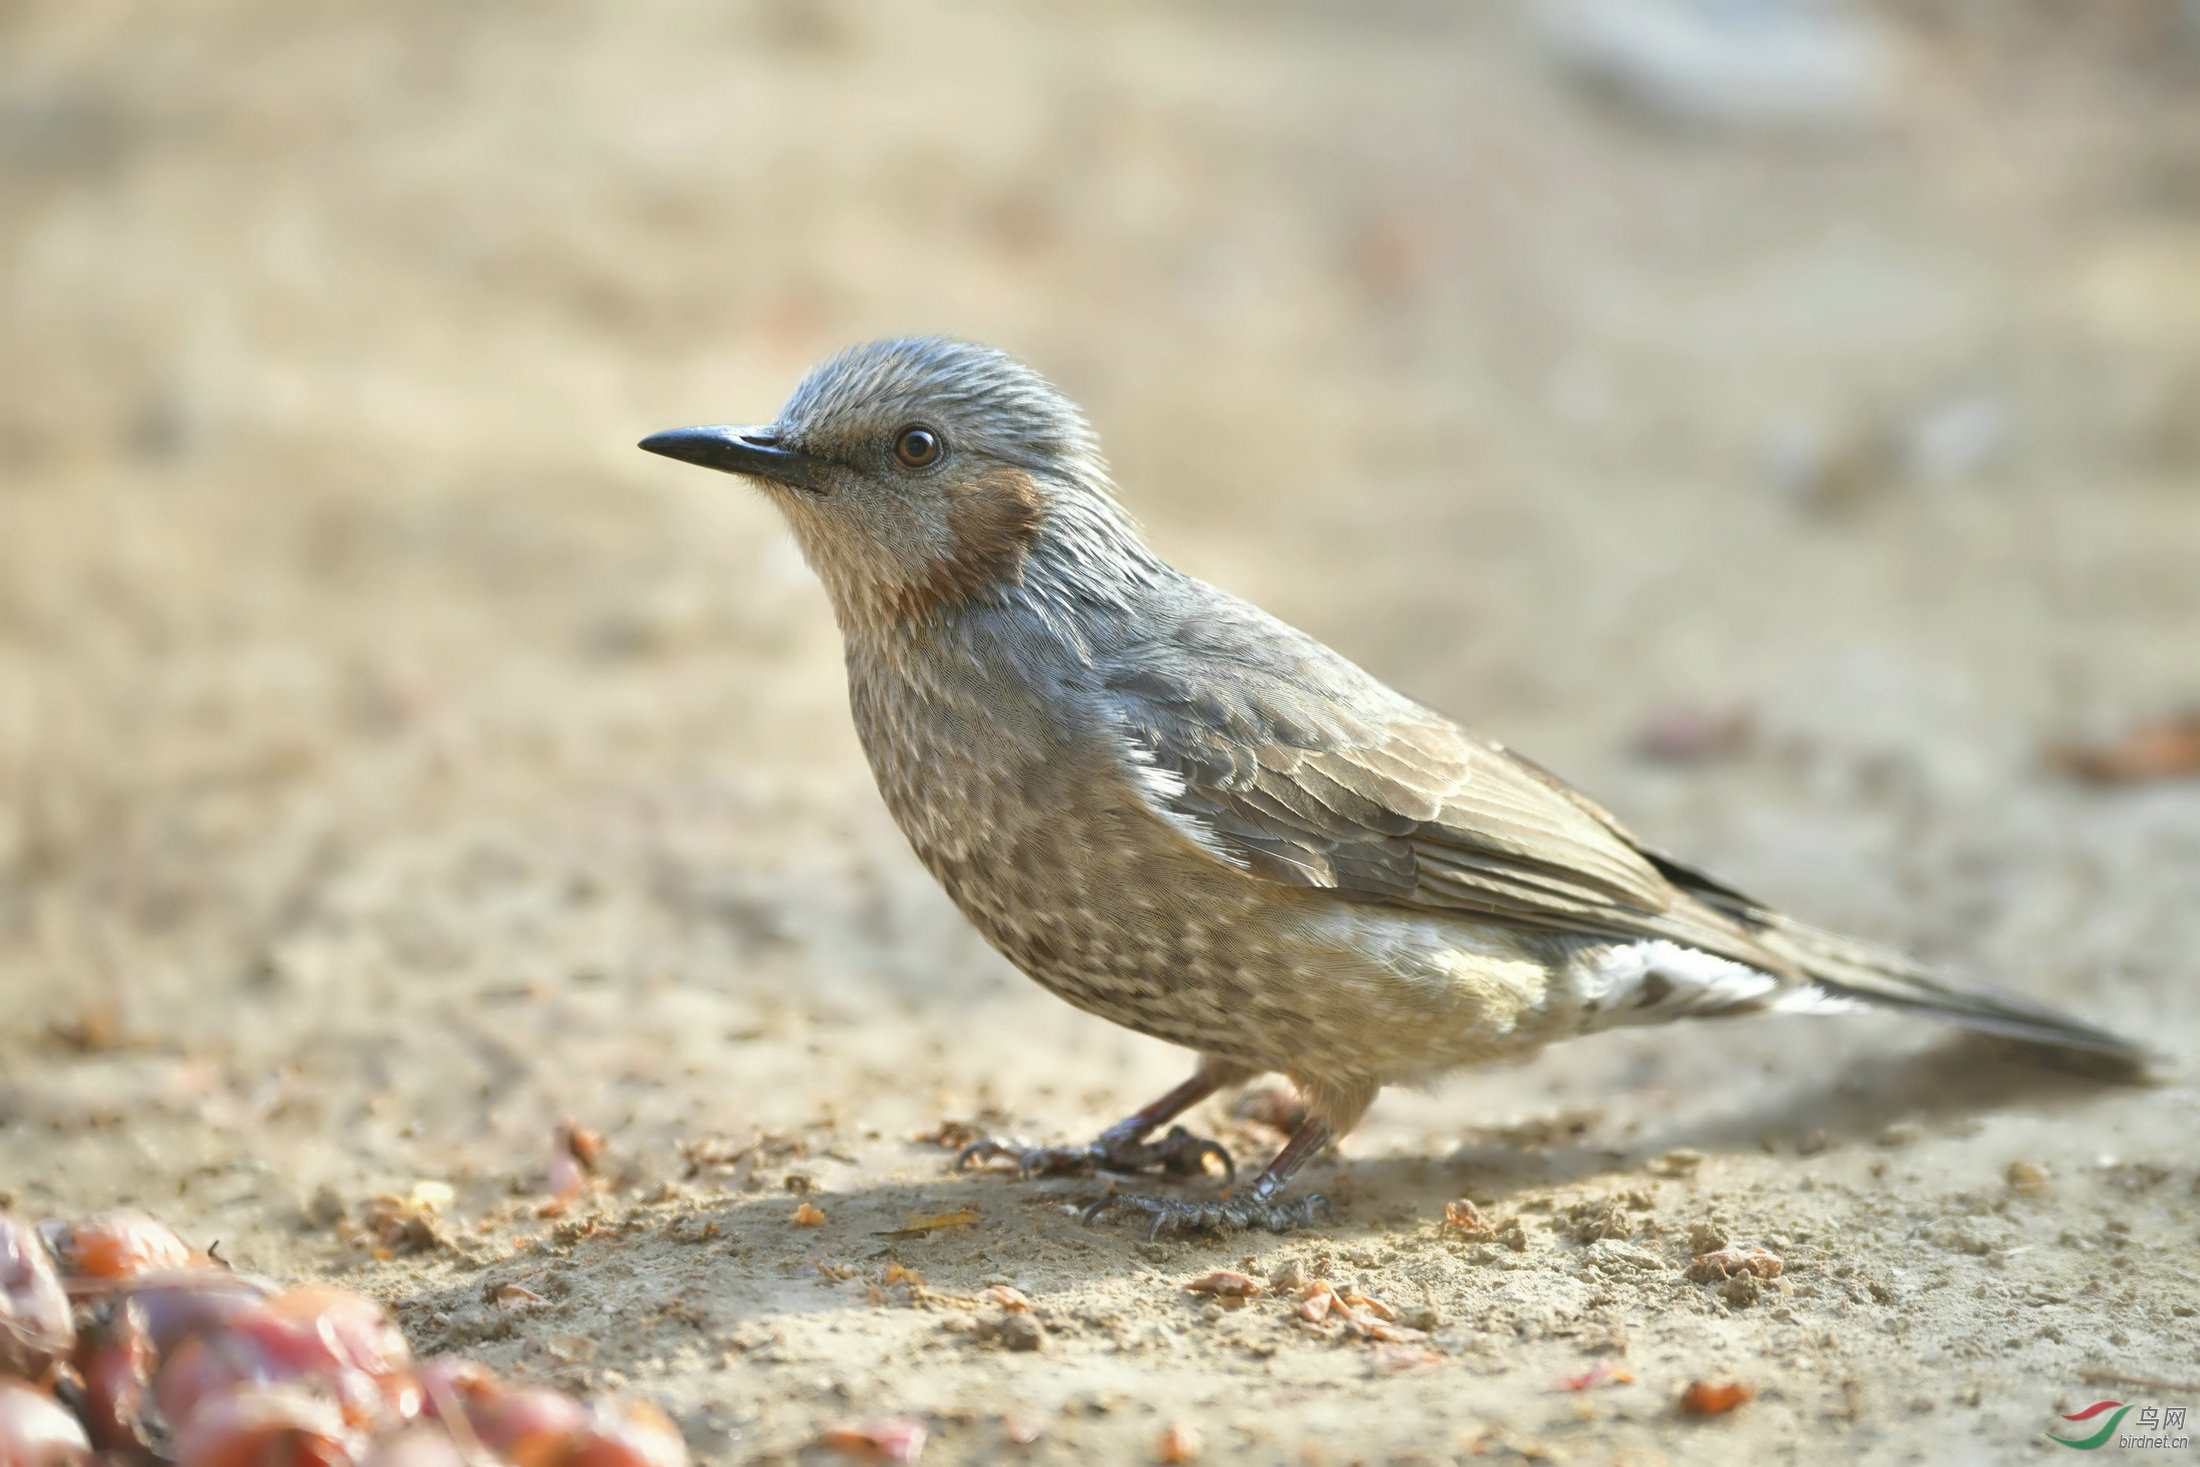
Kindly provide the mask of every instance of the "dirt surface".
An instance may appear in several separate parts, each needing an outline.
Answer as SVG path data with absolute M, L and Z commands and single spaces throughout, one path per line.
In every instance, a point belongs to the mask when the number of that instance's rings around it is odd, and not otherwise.
M 811 1460 L 829 1423 L 912 1415 L 932 1430 L 925 1461 L 1151 1461 L 1176 1422 L 1216 1461 L 2004 1461 L 2051 1457 L 2055 1416 L 2103 1398 L 2200 1407 L 2200 1090 L 2099 1086 L 1898 1020 L 1792 1020 L 1611 1035 L 1379 1105 L 1308 1177 L 1339 1213 L 1316 1232 L 1156 1244 L 1073 1215 L 1103 1184 L 951 1175 L 931 1133 L 946 1119 L 1078 1139 L 1177 1080 L 1185 1057 L 1060 1006 L 983 948 L 918 869 L 881 809 L 848 726 L 827 607 L 768 509 L 735 483 L 634 452 L 647 430 L 764 416 L 824 350 L 895 330 L 950 330 L 1020 351 L 1085 402 L 1162 550 L 1587 786 L 1647 837 L 1806 917 L 1907 947 L 2191 1054 L 2200 1043 L 2200 782 L 2089 786 L 2057 773 L 2046 752 L 2200 700 L 2200 40 L 2174 4 L 1907 6 L 1900 83 L 1876 123 L 1807 138 L 1663 127 L 1573 86 L 1513 10 L 1446 5 L 1108 7 L 13 1 L 0 26 L 0 1189 L 33 1214 L 138 1201 L 246 1267 L 350 1282 L 396 1304 L 415 1342 L 590 1390 L 642 1390 L 674 1412 L 704 1462 Z M 1218 1266 L 1381 1297 L 1408 1335 L 1299 1324 L 1296 1287 L 1228 1308 L 1183 1287 Z M 568 1116 L 607 1134 L 598 1193 L 543 1216 L 554 1126 Z M 1777 1280 L 1691 1282 L 1690 1259 L 1721 1239 L 1781 1255 Z M 379 1244 L 359 1204 L 449 1185 L 441 1219 Z M 1255 1165 L 1279 1140 L 1260 1103 L 1194 1115 Z M 1705 1421 L 1673 1404 L 1694 1378 L 1747 1382 L 1756 1399 Z M 1465 1198 L 1499 1226 L 1473 1237 L 1443 1220 Z M 1599 1363 L 1632 1381 L 1558 1389 Z M 1641 755 L 1650 726 L 1693 762 Z

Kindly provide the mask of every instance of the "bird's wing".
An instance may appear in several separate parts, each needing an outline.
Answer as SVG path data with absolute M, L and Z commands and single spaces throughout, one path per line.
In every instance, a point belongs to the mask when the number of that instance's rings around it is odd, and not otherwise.
M 1132 773 L 1150 806 L 1217 859 L 1277 883 L 1335 891 L 1340 898 L 1467 914 L 1529 927 L 1615 936 L 1670 938 L 1779 973 L 1790 966 L 1753 941 L 1749 925 L 1682 890 L 1664 860 L 1636 844 L 1608 813 L 1549 773 L 1391 691 L 1336 653 L 1245 604 L 1203 588 L 1207 595 L 1164 634 L 1101 669 L 1108 707 Z

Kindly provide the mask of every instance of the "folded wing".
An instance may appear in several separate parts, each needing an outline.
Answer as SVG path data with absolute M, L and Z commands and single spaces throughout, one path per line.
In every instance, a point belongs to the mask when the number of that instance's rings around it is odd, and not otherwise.
M 1124 751 L 1155 809 L 1219 859 L 1278 883 L 1333 891 L 1342 899 L 1393 904 L 1574 933 L 1671 938 L 1778 973 L 1792 967 L 1752 938 L 1749 925 L 1687 894 L 1605 811 L 1539 768 L 1390 690 L 1338 655 L 1253 608 L 1213 593 L 1214 600 L 1172 627 L 1170 635 L 1102 672 Z

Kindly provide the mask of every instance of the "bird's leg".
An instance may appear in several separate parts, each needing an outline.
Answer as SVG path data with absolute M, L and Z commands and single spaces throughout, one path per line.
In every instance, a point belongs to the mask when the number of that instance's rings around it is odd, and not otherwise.
M 1151 1104 L 1107 1128 L 1094 1143 L 1078 1147 L 1034 1147 L 1015 1140 L 989 1137 L 968 1145 L 957 1155 L 956 1168 L 1004 1157 L 1015 1161 L 1021 1175 L 1084 1175 L 1099 1170 L 1133 1173 L 1157 1167 L 1169 1176 L 1185 1177 L 1204 1174 L 1206 1159 L 1211 1156 L 1223 1163 L 1227 1181 L 1235 1181 L 1234 1161 L 1222 1144 L 1175 1126 L 1155 1142 L 1145 1139 L 1155 1130 L 1218 1090 L 1250 1078 L 1254 1072 L 1241 1064 L 1204 1056 L 1193 1076 Z
M 1278 1200 L 1290 1177 L 1333 1138 L 1329 1122 L 1317 1117 L 1308 1119 L 1269 1165 L 1243 1193 L 1209 1201 L 1113 1194 L 1103 1197 L 1084 1209 L 1088 1223 L 1114 1211 L 1135 1210 L 1151 1219 L 1148 1234 L 1150 1241 L 1170 1232 L 1263 1228 L 1277 1233 L 1312 1224 L 1316 1211 L 1328 1216 L 1331 1210 L 1327 1198 L 1317 1193 L 1289 1203 Z

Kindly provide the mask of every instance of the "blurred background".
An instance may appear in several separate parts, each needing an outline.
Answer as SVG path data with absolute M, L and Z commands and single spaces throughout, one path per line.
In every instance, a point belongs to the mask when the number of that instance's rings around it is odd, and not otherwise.
M 0 1155 L 19 1195 L 79 1202 L 173 1186 L 200 1224 L 242 1237 L 321 1181 L 534 1167 L 555 1117 L 581 1112 L 638 1149 L 709 1127 L 842 1115 L 902 1126 L 989 1098 L 1070 1132 L 1180 1063 L 1031 991 L 961 927 L 883 817 L 850 730 L 827 606 L 768 507 L 739 484 L 635 452 L 660 427 L 765 418 L 821 354 L 882 333 L 953 332 L 1022 354 L 1089 408 L 1130 505 L 1168 556 L 1318 634 L 1399 686 L 1589 785 L 1649 837 L 1817 920 L 1907 944 L 2116 1023 L 2189 1026 L 2200 803 L 2191 781 L 2082 782 L 2067 751 L 2150 727 L 2177 772 L 2178 711 L 2200 700 L 2200 10 L 2168 0 L 2010 0 L 1090 5 L 321 0 L 4 0 L 0 20 Z M 1582 1072 L 1654 1088 L 1660 1052 L 1617 1035 Z M 1792 1065 L 1764 1040 L 1706 1031 L 1688 1053 Z

